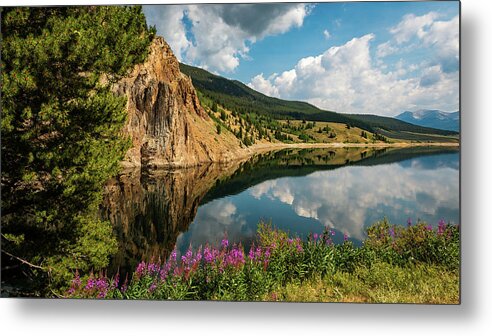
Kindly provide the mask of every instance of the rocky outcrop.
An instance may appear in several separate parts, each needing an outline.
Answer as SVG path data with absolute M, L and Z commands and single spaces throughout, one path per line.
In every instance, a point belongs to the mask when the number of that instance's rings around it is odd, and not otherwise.
M 179 64 L 170 47 L 161 37 L 156 37 L 150 47 L 150 53 L 145 63 L 137 65 L 129 75 L 113 85 L 113 91 L 119 95 L 126 95 L 128 116 L 123 132 L 132 138 L 132 146 L 126 155 L 122 166 L 141 166 L 146 168 L 195 166 L 207 162 L 218 162 L 232 160 L 240 150 L 239 141 L 229 131 L 218 135 L 214 121 L 210 118 L 200 105 L 197 95 L 190 78 L 180 72 Z

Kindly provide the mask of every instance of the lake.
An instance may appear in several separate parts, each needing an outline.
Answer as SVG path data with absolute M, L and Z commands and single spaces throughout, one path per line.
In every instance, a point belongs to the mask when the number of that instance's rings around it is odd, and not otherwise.
M 231 243 L 240 243 L 248 249 L 260 221 L 271 222 L 274 226 L 304 238 L 310 233 L 322 233 L 325 227 L 335 230 L 334 242 L 341 242 L 345 233 L 356 245 L 365 238 L 365 228 L 386 217 L 391 223 L 405 225 L 410 217 L 413 223 L 420 219 L 436 227 L 440 219 L 459 225 L 459 152 L 457 148 L 418 147 L 401 149 L 346 148 L 328 149 L 289 149 L 257 155 L 247 160 L 225 164 L 213 164 L 187 169 L 166 170 L 147 173 L 129 170 L 107 185 L 101 216 L 112 222 L 120 246 L 117 254 L 113 256 L 109 272 L 131 272 L 139 261 L 153 258 L 166 259 L 175 246 L 181 253 L 191 246 L 196 248 L 207 243 L 217 245 L 225 235 Z

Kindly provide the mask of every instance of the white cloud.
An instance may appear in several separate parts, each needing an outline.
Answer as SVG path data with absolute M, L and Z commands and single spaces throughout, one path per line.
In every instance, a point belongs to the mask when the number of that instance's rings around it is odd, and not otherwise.
M 377 46 L 377 57 L 382 58 L 390 55 L 393 54 L 398 51 L 398 48 L 393 46 L 392 45 L 390 41 L 388 41 Z
M 432 25 L 434 21 L 439 16 L 436 12 L 431 12 L 421 16 L 416 16 L 413 14 L 409 14 L 404 16 L 402 21 L 396 26 L 391 29 L 390 31 L 395 37 L 397 43 L 400 44 L 410 41 L 415 35 L 421 38 L 426 34 L 426 29 Z
M 328 40 L 331 36 L 330 32 L 329 31 L 325 29 L 323 32 L 323 34 L 326 40 Z
M 459 70 L 459 17 L 457 16 L 448 21 L 440 21 L 434 22 L 430 29 L 426 32 L 422 38 L 423 42 L 427 47 L 435 49 L 437 54 L 437 63 L 439 63 L 444 72 L 453 72 Z
M 267 36 L 282 34 L 293 28 L 302 26 L 304 19 L 310 12 L 311 5 L 301 4 L 229 4 L 219 5 L 143 6 L 150 24 L 156 24 L 158 33 L 164 37 L 181 60 L 191 63 L 212 71 L 231 72 L 239 65 L 241 58 L 247 58 L 250 45 Z
M 409 80 L 400 80 L 394 72 L 384 73 L 373 66 L 369 50 L 369 44 L 375 38 L 372 33 L 359 38 L 355 38 L 343 45 L 329 48 L 321 55 L 300 59 L 294 68 L 272 78 L 266 79 L 261 75 L 249 83 L 249 86 L 266 94 L 273 92 L 286 99 L 297 99 L 306 100 L 322 108 L 343 112 L 373 113 L 390 115 L 399 110 L 403 104 L 399 101 L 408 93 Z M 418 85 L 418 80 L 414 85 Z
M 321 108 L 341 112 L 386 115 L 391 117 L 405 110 L 428 108 L 435 108 L 447 111 L 457 110 L 459 95 L 458 66 L 459 40 L 458 17 L 445 21 L 435 21 L 439 16 L 432 12 L 419 17 L 408 15 L 396 26 L 391 29 L 394 39 L 379 44 L 375 51 L 375 60 L 371 55 L 371 43 L 375 38 L 375 34 L 368 34 L 351 40 L 341 46 L 333 46 L 320 55 L 306 57 L 299 60 L 294 68 L 268 78 L 261 74 L 255 77 L 248 85 L 253 88 L 268 95 L 273 95 L 286 99 L 305 100 Z M 392 64 L 385 63 L 382 58 L 397 53 L 412 52 L 418 47 L 427 48 L 430 58 L 418 64 L 406 64 L 404 54 L 400 60 Z M 418 44 L 412 42 L 414 38 L 418 40 Z
M 398 25 L 390 29 L 395 41 L 389 41 L 381 45 L 381 54 L 391 49 L 392 53 L 399 51 L 397 45 L 401 48 L 403 44 L 416 39 L 416 42 L 411 44 L 405 48 L 408 53 L 414 49 L 423 47 L 432 49 L 435 58 L 432 62 L 440 64 L 443 71 L 448 73 L 457 71 L 459 67 L 459 17 L 456 16 L 450 20 L 444 21 L 438 21 L 439 13 L 431 12 L 421 16 L 416 16 L 413 14 L 406 15 Z
M 265 94 L 269 96 L 276 97 L 280 96 L 279 95 L 278 90 L 270 81 L 271 80 L 266 79 L 263 77 L 263 73 L 261 73 L 251 79 L 251 83 L 248 84 L 250 87 Z

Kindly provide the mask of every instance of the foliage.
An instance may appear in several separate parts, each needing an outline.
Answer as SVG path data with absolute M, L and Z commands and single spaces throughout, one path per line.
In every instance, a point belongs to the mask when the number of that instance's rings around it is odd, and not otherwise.
M 109 85 L 124 75 L 136 64 L 145 60 L 156 29 L 147 27 L 141 7 L 101 6 L 72 7 L 30 8 L 26 7 L 4 8 L 2 15 L 2 193 L 2 250 L 38 265 L 54 277 L 50 281 L 61 282 L 68 269 L 78 268 L 82 270 L 107 265 L 107 254 L 114 250 L 115 243 L 111 238 L 110 224 L 100 220 L 97 214 L 103 183 L 118 171 L 119 163 L 130 144 L 129 140 L 121 137 L 120 132 L 126 117 L 124 97 L 115 97 Z M 24 235 L 24 243 L 16 245 L 5 234 L 17 236 Z M 11 259 L 2 254 L 2 263 L 17 263 L 18 259 Z M 34 286 L 40 278 L 27 280 Z
M 404 265 L 417 262 L 440 265 L 449 269 L 459 269 L 459 263 L 460 248 L 459 241 L 459 227 L 454 225 L 447 224 L 441 219 L 438 224 L 437 231 L 433 230 L 432 226 L 426 224 L 422 222 L 412 225 L 410 219 L 407 228 L 399 226 L 391 225 L 385 220 L 377 223 L 368 229 L 368 238 L 365 242 L 365 250 L 369 253 L 377 254 L 379 258 L 391 264 Z
M 255 241 L 246 256 L 241 245 L 231 245 L 225 237 L 217 248 L 206 245 L 204 249 L 200 246 L 195 252 L 190 248 L 179 260 L 175 250 L 165 263 L 151 261 L 139 263 L 130 283 L 119 284 L 119 279 L 109 279 L 104 274 L 97 276 L 91 275 L 82 282 L 77 272 L 67 293 L 67 297 L 80 298 L 104 297 L 108 298 L 196 300 L 266 300 L 270 294 L 280 291 L 287 286 L 300 286 L 315 279 L 325 279 L 333 284 L 341 277 L 350 277 L 350 283 L 357 285 L 357 278 L 361 278 L 366 287 L 376 288 L 385 275 L 378 269 L 394 273 L 395 279 L 385 278 L 388 286 L 397 281 L 402 293 L 402 283 L 408 279 L 427 278 L 430 271 L 435 279 L 437 270 L 450 274 L 457 274 L 459 267 L 459 253 L 455 252 L 459 244 L 459 227 L 440 223 L 437 230 L 430 229 L 423 223 L 406 228 L 391 226 L 384 220 L 368 229 L 368 238 L 362 247 L 356 248 L 345 233 L 343 244 L 334 244 L 335 231 L 327 229 L 321 235 L 311 234 L 305 242 L 298 237 L 290 238 L 287 233 L 274 228 L 270 224 L 260 223 Z M 377 297 L 371 297 L 371 301 L 385 301 Z M 96 289 L 92 284 L 101 283 Z M 428 300 L 428 292 L 424 295 Z

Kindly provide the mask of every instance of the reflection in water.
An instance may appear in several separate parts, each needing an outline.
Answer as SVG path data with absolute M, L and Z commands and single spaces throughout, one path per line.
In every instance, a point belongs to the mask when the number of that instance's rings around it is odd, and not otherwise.
M 345 232 L 355 241 L 363 239 L 365 227 L 385 217 L 394 223 L 404 224 L 408 217 L 421 219 L 435 225 L 441 217 L 456 224 L 459 220 L 459 161 L 457 150 L 433 149 L 376 150 L 364 148 L 340 148 L 336 149 L 286 150 L 256 156 L 250 160 L 226 165 L 211 165 L 184 170 L 164 171 L 149 177 L 141 178 L 139 172 L 123 175 L 108 185 L 103 214 L 113 222 L 120 244 L 120 250 L 113 259 L 111 272 L 118 268 L 132 270 L 139 261 L 155 255 L 165 259 L 175 245 L 182 251 L 191 245 L 195 247 L 208 243 L 217 244 L 226 233 L 231 242 L 240 242 L 247 247 L 254 236 L 260 219 L 271 221 L 278 227 L 305 238 L 309 232 L 320 232 L 326 227 L 333 228 L 337 233 L 335 241 L 341 241 Z
M 225 172 L 237 169 L 238 163 L 227 165 L 212 164 L 191 169 L 184 169 L 168 171 L 162 171 L 150 176 L 142 175 L 139 170 L 126 172 L 107 185 L 103 203 L 102 216 L 108 219 L 113 223 L 116 236 L 119 243 L 119 252 L 113 256 L 109 272 L 114 273 L 119 269 L 121 273 L 131 272 L 140 261 L 156 257 L 166 259 L 175 246 L 178 235 L 188 229 L 189 224 L 193 221 L 200 203 L 206 192 L 214 186 Z

